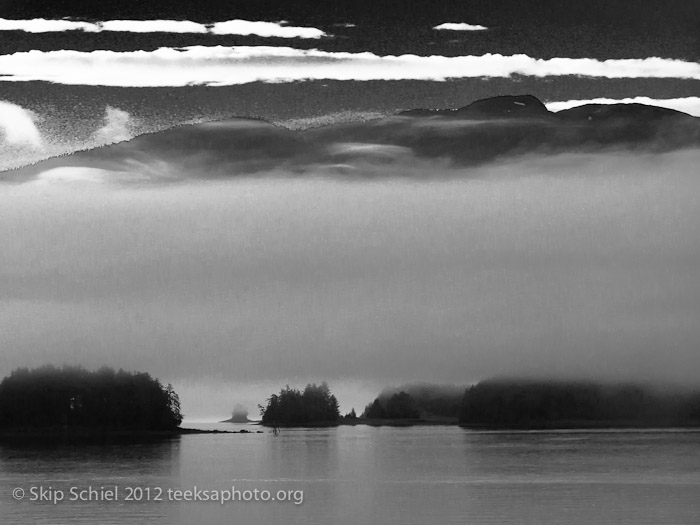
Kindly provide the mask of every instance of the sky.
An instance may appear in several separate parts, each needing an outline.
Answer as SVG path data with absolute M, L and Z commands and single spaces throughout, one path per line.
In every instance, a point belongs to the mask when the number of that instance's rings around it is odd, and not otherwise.
M 655 104 L 700 116 L 700 11 L 686 2 L 639 6 L 634 2 L 598 2 L 562 9 L 557 2 L 460 2 L 427 9 L 428 3 L 338 2 L 331 8 L 275 3 L 126 3 L 121 9 L 80 2 L 0 2 L 0 170 L 0 209 L 0 371 L 52 362 L 144 370 L 176 386 L 188 418 L 224 418 L 237 402 L 251 410 L 282 386 L 327 380 L 345 410 L 363 408 L 383 387 L 414 381 L 462 384 L 501 374 L 580 376 L 690 382 L 699 366 L 698 223 L 698 149 L 658 153 L 618 150 L 508 158 L 470 167 L 416 158 L 408 150 L 340 144 L 333 151 L 342 167 L 310 158 L 293 172 L 274 163 L 236 177 L 222 177 L 209 162 L 195 162 L 178 171 L 168 159 L 134 158 L 128 168 L 72 161 L 36 165 L 28 178 L 11 170 L 46 158 L 121 141 L 181 124 L 257 116 L 292 129 L 376 119 L 410 108 L 456 108 L 488 96 L 531 93 L 554 112 L 589 102 Z M 264 160 L 274 157 L 280 140 L 265 150 Z
M 22 113 L 23 143 L 15 138 L 0 144 L 1 170 L 60 154 L 90 147 L 112 140 L 101 132 L 111 109 L 129 113 L 129 135 L 155 131 L 183 123 L 238 117 L 259 117 L 274 122 L 359 119 L 419 107 L 457 108 L 489 96 L 528 93 L 557 108 L 603 99 L 609 102 L 643 100 L 699 115 L 700 69 L 700 8 L 692 2 L 642 3 L 631 0 L 597 1 L 573 5 L 552 0 L 537 2 L 494 1 L 448 2 L 340 1 L 321 8 L 316 2 L 147 2 L 126 1 L 111 6 L 74 0 L 41 2 L 4 0 L 0 5 L 0 98 L 4 123 L 12 121 L 6 112 Z M 40 145 L 34 138 L 37 132 L 43 137 Z
M 691 381 L 698 366 L 697 283 L 698 151 L 682 151 L 663 155 L 599 154 L 528 158 L 474 168 L 439 167 L 406 162 L 371 165 L 369 182 L 339 178 L 320 169 L 300 179 L 277 172 L 219 181 L 198 178 L 156 186 L 114 177 L 99 168 L 61 168 L 40 173 L 35 180 L 2 187 L 0 235 L 3 245 L 3 370 L 50 361 L 145 370 L 174 383 L 181 396 L 186 414 L 225 415 L 235 401 L 252 408 L 281 386 L 326 380 L 338 391 L 343 409 L 360 408 L 385 386 L 420 380 L 461 384 L 493 375 L 530 374 Z

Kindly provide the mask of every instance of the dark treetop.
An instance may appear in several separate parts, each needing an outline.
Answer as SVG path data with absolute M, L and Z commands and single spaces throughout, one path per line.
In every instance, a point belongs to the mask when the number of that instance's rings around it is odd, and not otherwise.
M 309 383 L 303 391 L 286 387 L 280 391 L 279 395 L 273 394 L 267 401 L 267 406 L 260 406 L 263 425 L 278 426 L 334 425 L 338 423 L 340 417 L 338 401 L 331 392 L 325 380 L 319 385 Z
M 146 373 L 118 371 L 105 367 L 93 372 L 79 367 L 65 367 L 44 366 L 32 370 L 21 368 L 14 371 L 0 383 L 0 430 L 31 429 L 88 429 L 142 431 L 162 431 L 175 430 L 182 421 L 179 399 L 171 385 L 163 386 L 159 381 Z
M 589 381 L 559 381 L 516 379 L 489 379 L 469 388 L 465 392 L 460 415 L 460 424 L 472 427 L 517 428 L 575 428 L 598 427 L 691 427 L 700 426 L 700 391 L 688 389 L 651 387 L 643 385 L 618 383 L 608 384 Z

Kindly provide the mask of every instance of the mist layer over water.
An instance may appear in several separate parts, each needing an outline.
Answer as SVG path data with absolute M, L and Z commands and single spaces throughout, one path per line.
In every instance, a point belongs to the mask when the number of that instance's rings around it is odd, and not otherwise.
M 461 384 L 495 374 L 577 376 L 691 382 L 700 366 L 700 278 L 698 150 L 655 155 L 636 153 L 535 157 L 470 169 L 423 165 L 373 164 L 371 177 L 340 179 L 320 168 L 313 175 L 296 178 L 280 173 L 226 181 L 187 180 L 168 185 L 141 185 L 146 167 L 119 176 L 91 168 L 62 168 L 22 184 L 0 186 L 1 297 L 0 364 L 4 369 L 47 362 L 144 369 L 176 385 L 187 415 L 228 414 L 236 401 L 252 408 L 270 388 L 324 379 L 343 388 L 342 409 L 368 402 L 384 385 L 419 380 Z

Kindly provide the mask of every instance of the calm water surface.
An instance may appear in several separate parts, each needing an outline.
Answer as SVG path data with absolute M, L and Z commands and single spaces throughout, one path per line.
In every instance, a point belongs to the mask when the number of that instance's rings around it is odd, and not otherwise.
M 374 428 L 359 426 L 330 429 L 286 430 L 281 434 L 191 435 L 152 443 L 39 447 L 22 444 L 0 444 L 0 512 L 2 524 L 174 524 L 178 525 L 251 523 L 270 524 L 440 524 L 444 523 L 569 524 L 700 524 L 700 433 L 674 431 L 562 432 L 472 432 L 454 427 Z M 223 504 L 209 501 L 168 501 L 167 489 L 191 490 L 196 486 L 200 491 L 249 490 L 268 491 L 273 498 L 282 490 L 291 501 L 236 501 Z M 69 501 L 71 486 L 80 490 L 118 487 L 119 501 Z M 129 487 L 138 487 L 164 490 L 161 501 L 124 502 Z M 32 487 L 64 491 L 65 500 L 59 503 L 30 501 Z M 11 493 L 17 486 L 25 491 L 24 500 L 16 501 Z

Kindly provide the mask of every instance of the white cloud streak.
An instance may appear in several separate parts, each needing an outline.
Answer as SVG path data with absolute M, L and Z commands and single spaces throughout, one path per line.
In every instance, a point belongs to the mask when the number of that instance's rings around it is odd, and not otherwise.
M 104 22 L 97 24 L 99 31 L 125 32 L 144 33 L 161 32 L 174 33 L 207 33 L 208 29 L 205 25 L 189 21 L 161 20 L 141 20 L 137 21 L 131 20 L 113 20 Z
M 464 31 L 478 31 L 487 30 L 488 28 L 484 26 L 480 25 L 475 25 L 464 23 L 444 23 L 434 27 L 432 29 L 439 30 Z
M 131 139 L 135 134 L 133 130 L 130 113 L 111 106 L 107 106 L 105 110 L 105 114 L 104 125 L 95 134 L 95 140 L 100 145 L 123 141 Z
M 600 98 L 585 100 L 578 100 L 558 101 L 545 103 L 546 107 L 551 111 L 555 112 L 572 108 L 588 104 L 638 104 L 651 105 L 676 110 L 698 117 L 700 117 L 700 97 L 690 97 L 670 99 L 654 99 L 647 97 L 635 97 L 622 99 Z
M 257 21 L 235 20 L 225 21 L 207 25 L 191 21 L 169 20 L 114 20 L 94 23 L 64 19 L 60 20 L 35 19 L 29 20 L 16 20 L 0 18 L 0 31 L 21 31 L 33 33 L 80 31 L 95 33 L 104 31 L 113 32 L 152 33 L 190 33 L 224 35 L 254 35 L 264 37 L 317 39 L 327 35 L 317 28 L 288 26 L 283 23 Z
M 96 24 L 86 22 L 67 20 L 48 20 L 43 18 L 28 20 L 17 20 L 0 18 L 0 31 L 20 31 L 32 33 L 60 32 L 77 30 L 81 31 L 92 32 L 100 31 L 100 27 Z
M 379 56 L 370 52 L 358 53 L 336 52 L 265 46 L 192 46 L 183 48 L 161 48 L 154 51 L 117 52 L 104 50 L 85 52 L 62 50 L 45 52 L 36 50 L 0 56 L 0 81 L 45 81 L 63 84 L 133 87 L 155 87 L 201 85 L 239 85 L 257 81 L 270 82 L 287 82 L 318 79 L 367 81 L 372 80 L 423 80 L 442 81 L 452 78 L 507 77 L 515 74 L 539 77 L 572 75 L 605 78 L 663 78 L 700 79 L 700 63 L 659 58 L 608 60 L 562 58 L 538 59 L 523 55 L 506 56 L 495 54 L 450 57 L 405 55 L 397 56 Z
M 42 140 L 41 135 L 34 122 L 34 117 L 33 113 L 17 105 L 0 100 L 0 146 L 10 145 L 11 146 L 27 146 L 34 149 L 40 149 L 42 146 Z
M 211 28 L 212 33 L 218 35 L 255 35 L 264 37 L 297 38 L 317 39 L 327 35 L 319 29 L 308 27 L 303 27 L 287 26 L 280 23 L 238 20 L 233 20 L 229 21 L 215 23 Z

